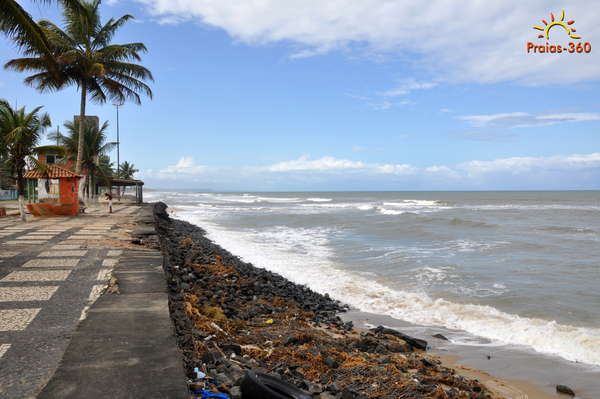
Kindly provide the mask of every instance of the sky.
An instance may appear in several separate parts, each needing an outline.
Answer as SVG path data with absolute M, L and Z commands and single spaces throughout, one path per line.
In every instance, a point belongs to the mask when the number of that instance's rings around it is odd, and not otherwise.
M 121 161 L 133 162 L 148 188 L 238 191 L 421 190 L 451 190 L 600 189 L 600 24 L 596 23 L 600 5 L 592 1 L 517 0 L 423 1 L 391 0 L 115 0 L 102 2 L 103 20 L 131 13 L 136 19 L 122 28 L 113 40 L 117 43 L 144 41 L 149 50 L 141 62 L 154 73 L 153 99 L 144 98 L 142 106 L 126 103 L 120 110 Z M 28 108 L 42 104 L 53 120 L 52 131 L 79 112 L 79 96 L 76 87 L 44 95 L 23 84 L 24 74 L 0 69 L 0 98 Z M 527 53 L 527 42 L 539 45 L 591 44 L 591 53 Z M 21 4 L 37 19 L 44 18 L 61 23 L 59 6 L 22 0 Z M 110 122 L 110 140 L 116 140 L 116 108 L 110 104 L 88 104 L 88 113 Z M 544 32 L 532 28 L 560 20 L 562 9 L 575 32 L 556 26 L 549 31 L 549 39 L 537 37 Z M 3 63 L 20 55 L 9 39 L 0 36 L 0 59 Z

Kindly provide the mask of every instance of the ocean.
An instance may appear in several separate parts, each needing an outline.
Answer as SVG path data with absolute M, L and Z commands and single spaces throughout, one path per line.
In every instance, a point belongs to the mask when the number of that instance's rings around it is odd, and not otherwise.
M 244 259 L 348 304 L 360 311 L 383 315 L 418 325 L 445 329 L 454 344 L 504 346 L 547 355 L 594 368 L 600 367 L 600 191 L 520 192 L 375 192 L 211 193 L 148 191 L 145 199 L 165 201 L 179 218 L 201 226 L 213 241 Z

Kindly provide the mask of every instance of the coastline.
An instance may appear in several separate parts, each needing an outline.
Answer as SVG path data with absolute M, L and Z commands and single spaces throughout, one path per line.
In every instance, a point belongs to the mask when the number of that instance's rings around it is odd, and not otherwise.
M 492 354 L 487 347 L 459 345 L 433 337 L 434 333 L 451 336 L 444 330 L 421 326 L 417 326 L 387 316 L 351 310 L 341 315 L 342 320 L 353 322 L 355 327 L 360 330 L 367 330 L 370 326 L 382 324 L 391 328 L 398 328 L 424 339 L 428 339 L 428 352 L 441 360 L 444 365 L 455 370 L 461 375 L 479 380 L 491 390 L 507 398 L 547 399 L 565 397 L 556 393 L 556 384 L 564 384 L 576 389 L 577 398 L 588 399 L 596 399 L 597 387 L 593 386 L 593 375 L 586 379 L 577 380 L 563 375 L 560 366 L 568 362 L 560 359 L 538 356 L 534 357 L 521 351 L 504 349 Z M 588 382 L 587 387 L 584 381 Z
M 253 268 L 252 273 L 257 273 L 267 279 L 285 280 L 287 286 L 297 287 L 305 292 L 311 292 L 311 300 L 323 301 L 323 304 L 328 303 L 336 308 L 333 316 L 330 309 L 325 318 L 318 312 L 314 315 L 318 321 L 303 319 L 311 322 L 311 328 L 304 324 L 303 329 L 309 328 L 313 333 L 322 328 L 322 324 L 326 325 L 327 334 L 348 339 L 352 337 L 359 340 L 366 337 L 385 340 L 385 337 L 378 337 L 371 331 L 366 330 L 363 326 L 349 328 L 348 321 L 358 322 L 358 316 L 352 312 L 344 313 L 343 305 L 324 297 L 314 293 L 305 287 L 299 287 L 275 274 L 242 262 L 233 255 L 213 243 L 205 237 L 206 232 L 199 227 L 185 222 L 169 218 L 166 212 L 166 206 L 158 204 L 156 210 L 157 229 L 161 240 L 161 245 L 167 258 L 178 260 L 182 263 L 192 265 L 191 259 L 201 254 L 211 263 L 203 265 L 203 273 L 209 271 L 211 267 L 224 267 L 230 263 L 235 265 L 232 269 L 228 269 L 229 273 L 235 272 L 235 268 Z M 198 346 L 189 344 L 196 342 L 197 338 L 192 331 L 198 332 L 198 316 L 207 322 L 206 314 L 194 314 L 194 309 L 198 310 L 207 305 L 206 300 L 211 298 L 201 298 L 202 294 L 193 296 L 200 304 L 190 304 L 190 295 L 195 289 L 195 283 L 193 275 L 198 275 L 199 268 L 184 268 L 183 276 L 188 275 L 186 283 L 181 278 L 181 274 L 173 264 L 165 264 L 165 270 L 171 293 L 171 312 L 185 357 L 184 363 L 189 376 L 194 365 L 204 364 L 209 375 L 213 372 L 218 372 L 217 368 L 211 369 L 212 366 L 218 367 L 224 359 L 207 358 L 206 353 L 201 353 L 197 351 Z M 436 352 L 426 352 L 404 347 L 407 352 L 402 354 L 427 364 L 435 363 L 434 369 L 440 373 L 447 372 L 446 376 L 450 375 L 481 387 L 481 391 L 464 391 L 465 397 L 526 398 L 542 399 L 558 397 L 554 394 L 550 394 L 539 387 L 530 383 L 513 379 L 498 378 L 483 370 L 462 365 L 460 357 Z M 301 386 L 311 382 L 303 375 L 305 382 L 298 381 L 299 375 L 286 375 L 285 370 L 275 368 L 271 369 L 268 361 L 259 356 L 254 360 L 254 364 L 267 371 L 274 372 L 284 378 L 288 378 Z M 227 335 L 222 337 L 223 341 L 217 339 L 215 343 L 217 347 L 229 341 L 236 340 L 234 336 Z M 313 389 L 322 389 L 317 394 L 325 395 L 330 393 L 324 383 L 319 385 L 317 380 L 318 387 Z M 240 382 L 240 375 L 236 378 L 229 378 L 228 382 L 234 386 Z M 226 304 L 234 299 L 226 296 L 219 299 L 220 303 Z M 263 331 L 264 325 L 259 325 L 252 327 L 252 335 L 257 330 Z M 390 355 L 389 348 L 377 355 Z M 305 300 L 296 295 L 295 300 L 301 303 Z M 180 240 L 179 245 L 174 246 L 174 237 Z M 228 387 L 221 384 L 220 388 L 227 393 Z M 269 351 L 278 350 L 272 347 L 261 349 Z M 211 281 L 204 280 L 204 284 L 210 285 Z M 431 397 L 424 394 L 415 397 Z M 219 318 L 210 322 L 219 323 Z M 210 362 L 199 362 L 199 358 Z M 359 390 L 354 390 L 355 394 L 360 395 Z M 204 331 L 205 338 L 210 331 Z M 246 368 L 246 364 L 241 363 L 242 368 Z M 338 323 L 337 315 L 342 316 Z M 429 342 L 436 339 L 429 337 Z M 189 348 L 197 348 L 195 352 Z M 357 398 L 364 396 L 348 396 Z M 343 378 L 339 383 L 344 384 Z M 335 396 L 321 396 L 325 397 L 337 397 Z M 393 397 L 391 396 L 377 396 L 381 397 Z M 215 384 L 214 389 L 219 389 Z M 189 245 L 192 249 L 186 249 Z

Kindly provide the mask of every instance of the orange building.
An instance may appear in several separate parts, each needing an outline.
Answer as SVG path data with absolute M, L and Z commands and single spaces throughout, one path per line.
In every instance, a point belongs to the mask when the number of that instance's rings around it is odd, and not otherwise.
M 38 203 L 28 203 L 27 207 L 31 214 L 38 217 L 67 216 L 77 215 L 80 209 L 78 196 L 79 182 L 82 176 L 76 174 L 62 166 L 51 164 L 46 166 L 45 170 L 37 168 L 29 171 L 24 174 L 25 179 L 43 180 L 47 182 L 51 180 L 58 180 L 58 193 L 57 197 L 51 197 L 41 198 Z

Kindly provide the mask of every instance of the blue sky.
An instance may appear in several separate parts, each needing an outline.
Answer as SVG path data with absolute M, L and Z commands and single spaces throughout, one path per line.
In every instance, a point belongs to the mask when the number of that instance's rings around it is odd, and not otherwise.
M 600 8 L 592 2 L 560 1 L 471 1 L 459 8 L 454 1 L 432 1 L 427 8 L 418 1 L 258 1 L 238 2 L 219 0 L 112 0 L 102 5 L 104 19 L 129 13 L 137 17 L 116 36 L 115 42 L 144 41 L 150 50 L 142 62 L 154 72 L 154 100 L 146 99 L 141 107 L 127 103 L 121 110 L 121 159 L 135 163 L 148 187 L 229 190 L 372 190 L 441 189 L 598 189 L 600 185 L 600 28 L 595 20 Z M 0 97 L 27 107 L 43 105 L 54 121 L 54 129 L 78 112 L 79 97 L 74 88 L 43 95 L 22 84 L 23 74 L 1 70 L 0 75 Z M 584 41 L 592 43 L 592 54 L 526 54 L 526 42 L 545 43 L 532 28 L 552 12 L 558 17 L 563 7 Z M 60 21 L 58 7 L 23 1 L 23 5 L 36 17 Z M 111 133 L 116 131 L 114 106 L 89 104 L 87 112 L 111 123 Z M 2 37 L 0 47 L 3 62 L 19 55 L 10 42 Z M 565 45 L 570 40 L 564 32 L 554 30 L 548 43 Z

